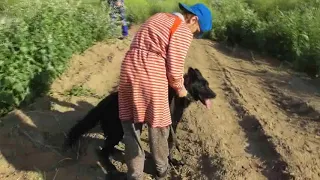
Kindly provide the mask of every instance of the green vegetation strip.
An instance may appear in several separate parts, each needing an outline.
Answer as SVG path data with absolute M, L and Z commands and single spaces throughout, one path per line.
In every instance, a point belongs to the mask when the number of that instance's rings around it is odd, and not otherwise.
M 54 79 L 65 71 L 68 61 L 74 53 L 83 51 L 89 47 L 96 41 L 100 41 L 111 36 L 112 29 L 110 27 L 108 12 L 99 7 L 93 7 L 88 5 L 84 6 L 77 2 L 69 2 L 65 0 L 35 1 L 30 1 L 26 0 L 11 6 L 4 7 L 2 13 L 6 15 L 0 17 L 0 96 L 0 114 L 5 114 L 14 107 L 22 104 L 20 103 L 29 103 L 36 97 L 46 92 Z

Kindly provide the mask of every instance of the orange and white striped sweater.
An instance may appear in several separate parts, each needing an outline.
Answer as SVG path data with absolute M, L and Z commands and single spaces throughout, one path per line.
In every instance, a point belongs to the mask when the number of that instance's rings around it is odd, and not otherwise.
M 130 48 L 126 54 L 121 66 L 120 81 L 118 89 L 119 93 L 119 117 L 122 121 L 131 120 L 135 122 L 146 122 L 153 127 L 165 127 L 171 124 L 171 119 L 168 98 L 168 84 L 177 91 L 185 88 L 183 84 L 184 64 L 187 53 L 193 37 L 193 35 L 183 20 L 174 33 L 170 39 L 170 31 L 176 18 L 172 14 L 164 13 L 157 13 L 151 17 L 142 25 L 132 41 Z

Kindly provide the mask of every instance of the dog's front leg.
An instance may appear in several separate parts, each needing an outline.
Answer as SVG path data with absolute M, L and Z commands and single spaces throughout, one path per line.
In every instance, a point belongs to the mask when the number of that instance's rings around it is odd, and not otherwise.
M 169 101 L 170 107 L 170 111 L 172 123 L 169 128 L 170 128 L 169 139 L 168 137 L 169 154 L 169 158 L 168 156 L 169 161 L 172 165 L 177 166 L 184 165 L 184 160 L 181 153 L 178 142 L 177 143 L 176 131 L 179 120 L 176 120 L 181 118 L 181 114 L 180 110 L 176 105 L 180 103 L 179 100 L 182 100 L 172 96 L 171 99 L 171 101 Z M 180 161 L 174 159 L 173 155 L 174 147 L 176 147 L 182 157 Z M 177 112 L 178 111 L 180 112 Z
M 170 132 L 168 140 L 169 151 L 169 155 L 168 160 L 169 158 L 169 163 L 170 163 L 174 166 L 180 166 L 186 164 L 183 162 L 185 162 L 180 150 L 179 145 L 177 141 L 176 135 L 174 131 L 172 126 L 170 126 Z M 179 152 L 181 156 L 181 160 L 180 161 L 175 159 L 173 156 L 174 147 L 176 147 Z

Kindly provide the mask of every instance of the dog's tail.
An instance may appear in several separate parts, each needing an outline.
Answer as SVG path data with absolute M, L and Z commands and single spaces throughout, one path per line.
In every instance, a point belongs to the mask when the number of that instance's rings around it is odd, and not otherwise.
M 94 128 L 99 122 L 102 118 L 103 114 L 102 115 L 103 110 L 107 104 L 108 104 L 109 100 L 108 98 L 105 98 L 95 107 L 89 111 L 85 117 L 79 121 L 72 127 L 68 133 L 64 143 L 64 148 L 66 149 L 71 147 L 82 135 L 86 133 L 90 130 Z

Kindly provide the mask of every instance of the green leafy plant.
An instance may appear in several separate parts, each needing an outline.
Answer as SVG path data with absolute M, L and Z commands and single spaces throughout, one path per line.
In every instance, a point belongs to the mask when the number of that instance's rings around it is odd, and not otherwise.
M 68 90 L 65 92 L 64 93 L 65 96 L 95 96 L 96 93 L 93 92 L 93 90 L 86 88 L 82 86 L 74 85 L 76 86 L 74 86 L 69 90 Z
M 77 2 L 61 0 L 43 1 L 36 1 L 32 2 L 25 0 L 5 9 L 5 17 L 1 20 L 0 33 L 0 112 L 2 114 L 22 103 L 27 103 L 31 101 L 36 97 L 48 91 L 50 85 L 54 79 L 64 72 L 73 53 L 81 52 L 92 45 L 96 41 L 100 41 L 106 38 L 112 37 L 109 18 L 106 8 L 101 8 L 93 7 L 89 5 L 83 6 Z
M 210 37 L 215 40 L 222 41 L 227 41 L 233 44 L 237 44 L 262 52 L 267 53 L 279 59 L 293 63 L 296 70 L 305 72 L 311 76 L 316 76 L 320 70 L 320 39 L 318 35 L 320 32 L 320 0 L 291 0 L 287 1 L 283 0 L 272 0 L 268 1 L 256 0 L 212 0 L 212 9 L 214 13 L 213 30 Z

